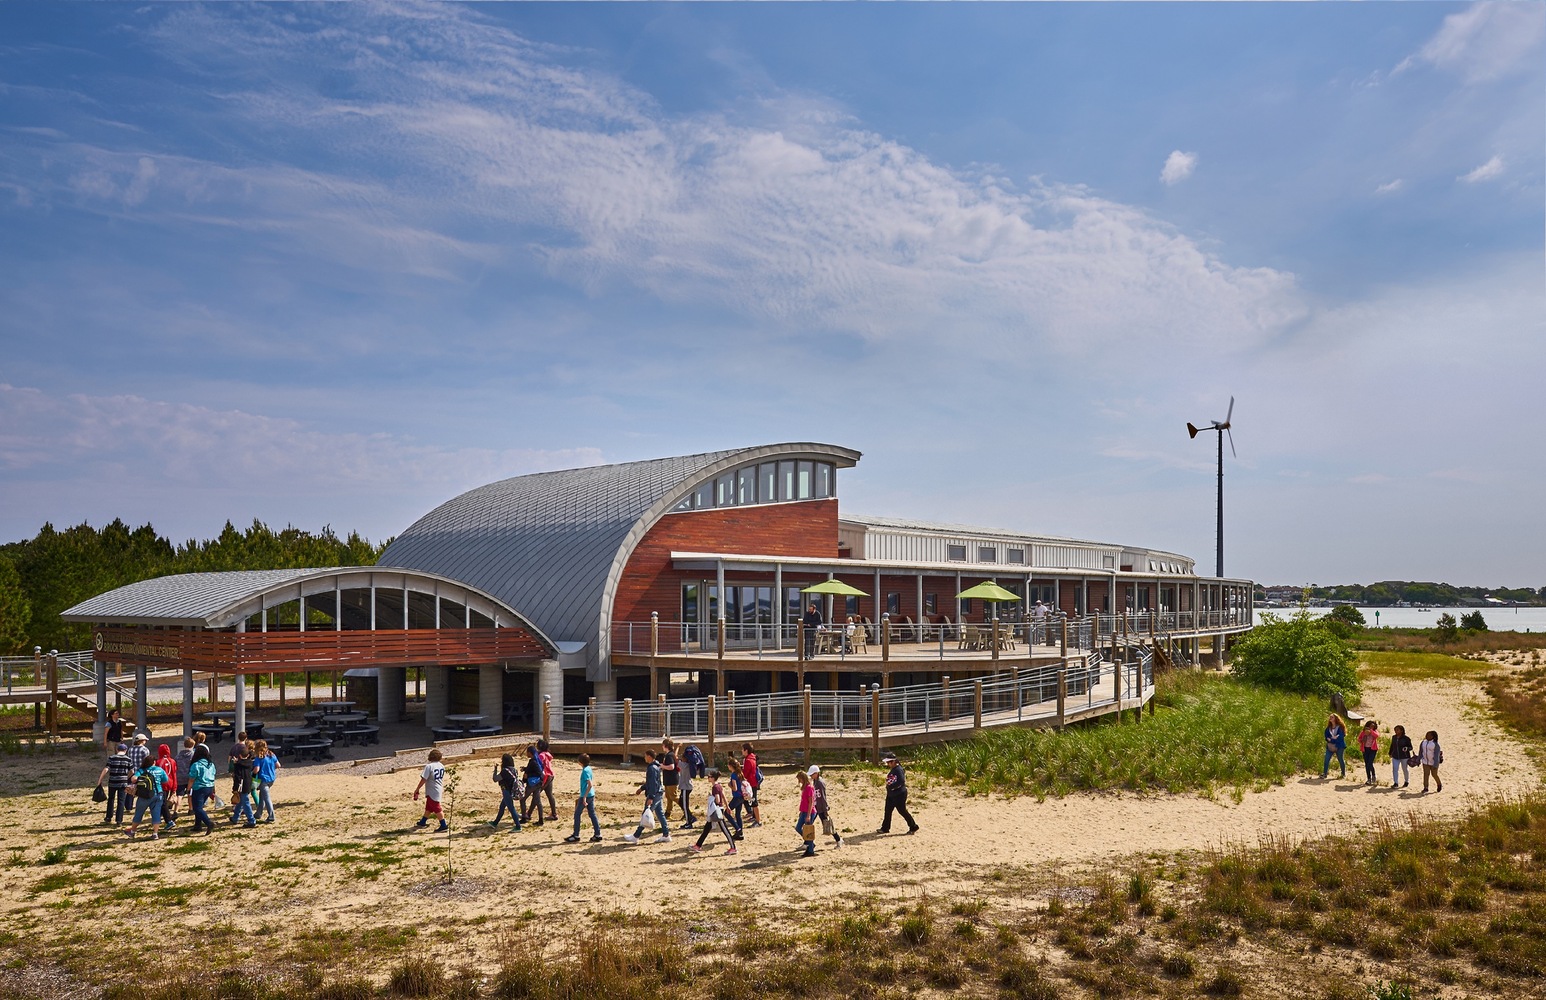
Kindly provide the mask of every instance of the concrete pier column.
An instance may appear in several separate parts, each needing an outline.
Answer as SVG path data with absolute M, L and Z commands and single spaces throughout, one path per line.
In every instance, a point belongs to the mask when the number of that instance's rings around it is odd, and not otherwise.
M 614 678 L 606 680 L 594 682 L 593 687 L 595 700 L 600 707 L 617 703 L 617 682 Z M 596 729 L 594 735 L 598 737 L 612 737 L 619 735 L 619 725 L 615 720 L 614 716 L 602 715 L 597 718 Z
M 479 685 L 478 714 L 485 716 L 485 725 L 503 726 L 504 687 L 505 671 L 501 664 L 485 664 L 479 666 Z
M 240 733 L 246 730 L 246 679 L 244 674 L 238 673 L 234 677 L 234 704 L 235 718 L 233 722 L 234 732 Z
M 378 667 L 377 715 L 379 723 L 397 723 L 403 720 L 405 710 L 407 669 L 403 667 Z
M 194 686 L 193 671 L 186 668 L 183 672 L 182 694 L 183 700 L 182 711 L 183 733 L 184 738 L 190 738 L 193 734 L 193 720 Z
M 425 697 L 425 725 L 430 728 L 445 727 L 448 711 L 450 687 L 449 668 L 440 666 L 424 667 Z
M 546 659 L 539 661 L 536 690 L 534 728 L 541 728 L 541 708 L 544 697 L 550 698 L 551 730 L 555 732 L 563 732 L 563 672 L 557 660 Z
M 100 744 L 104 741 L 107 724 L 107 662 L 100 660 L 94 660 L 96 696 L 96 719 L 93 725 L 93 736 L 95 741 Z
M 136 732 L 142 732 L 148 730 L 148 694 L 147 667 L 143 665 L 134 666 L 136 691 Z

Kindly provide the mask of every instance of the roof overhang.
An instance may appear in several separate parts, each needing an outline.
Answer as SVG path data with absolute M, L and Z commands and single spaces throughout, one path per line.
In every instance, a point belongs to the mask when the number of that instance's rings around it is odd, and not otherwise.
M 991 565 L 954 562 L 912 562 L 847 558 L 823 558 L 731 553 L 673 552 L 671 556 L 673 568 L 684 570 L 717 571 L 721 564 L 728 572 L 773 572 L 776 567 L 814 572 L 849 573 L 888 573 L 904 575 L 953 575 L 1021 577 L 1050 574 L 1111 578 L 1197 580 L 1204 579 L 1188 573 L 1139 572 L 1085 568 L 1008 564 Z

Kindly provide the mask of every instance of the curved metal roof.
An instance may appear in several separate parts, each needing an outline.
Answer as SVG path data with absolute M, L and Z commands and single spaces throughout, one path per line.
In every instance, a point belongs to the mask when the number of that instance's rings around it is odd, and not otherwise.
M 841 446 L 813 443 L 788 443 L 520 476 L 479 487 L 448 501 L 411 525 L 385 549 L 379 565 L 427 570 L 476 586 L 514 606 L 555 639 L 588 642 L 587 662 L 591 679 L 607 679 L 611 604 L 621 572 L 636 544 L 654 523 L 700 483 L 729 469 L 770 458 L 808 457 L 850 468 L 861 454 Z
M 69 608 L 59 616 L 65 620 L 102 624 L 173 625 L 216 629 L 230 627 L 265 608 L 294 599 L 373 585 L 397 587 L 459 601 L 503 625 L 518 625 L 531 632 L 554 657 L 558 647 L 525 616 L 495 596 L 458 580 L 418 570 L 366 566 L 188 573 L 163 576 L 121 586 Z

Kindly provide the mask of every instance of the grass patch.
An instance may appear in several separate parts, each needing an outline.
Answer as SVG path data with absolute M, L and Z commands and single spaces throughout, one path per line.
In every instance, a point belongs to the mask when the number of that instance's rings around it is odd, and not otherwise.
M 1488 679 L 1484 687 L 1492 700 L 1494 711 L 1505 726 L 1532 739 L 1546 739 L 1546 666 L 1535 666 L 1526 669 L 1496 674 Z
M 1156 692 L 1157 713 L 1138 724 L 1103 720 L 1070 727 L 1062 732 L 1008 728 L 984 732 L 972 739 L 920 748 L 913 765 L 914 769 L 964 786 L 973 793 L 997 792 L 1008 795 L 1061 796 L 1076 790 L 1111 789 L 1181 791 L 1262 788 L 1319 765 L 1325 710 L 1320 700 L 1255 687 L 1226 676 L 1186 671 L 1161 676 Z
M 1470 677 L 1486 673 L 1495 667 L 1486 661 L 1473 660 L 1437 652 L 1359 650 L 1360 668 L 1366 677 L 1406 680 L 1425 680 Z

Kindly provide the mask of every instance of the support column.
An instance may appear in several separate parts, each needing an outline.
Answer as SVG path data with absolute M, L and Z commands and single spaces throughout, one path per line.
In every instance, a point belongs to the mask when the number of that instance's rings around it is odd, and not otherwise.
M 425 685 L 425 726 L 431 729 L 445 727 L 449 706 L 449 668 L 442 666 L 429 667 L 424 675 Z
M 147 666 L 137 664 L 134 668 L 136 691 L 136 732 L 145 732 L 148 728 L 148 708 L 147 701 L 148 695 Z
M 553 659 L 545 659 L 539 662 L 537 688 L 539 704 L 543 696 L 547 697 L 552 715 L 552 730 L 560 732 L 564 732 L 563 713 L 564 704 L 563 697 L 564 693 L 563 672 L 558 661 Z
M 94 660 L 97 711 L 95 721 L 93 725 L 93 738 L 98 744 L 102 743 L 105 737 L 107 722 L 107 662 L 100 660 Z
M 246 678 L 244 674 L 236 673 L 233 678 L 235 691 L 234 698 L 234 705 L 235 717 L 233 721 L 233 733 L 240 733 L 246 731 Z
M 501 664 L 479 664 L 478 705 L 477 713 L 485 716 L 484 725 L 502 726 L 503 721 L 504 687 L 505 670 Z
M 594 699 L 599 703 L 610 705 L 617 702 L 617 683 L 615 679 L 593 682 Z M 597 718 L 594 735 L 597 739 L 618 736 L 618 728 L 611 714 L 605 714 Z
M 379 667 L 378 671 L 377 684 L 377 717 L 380 724 L 402 722 L 405 712 L 407 667 Z
M 193 728 L 194 679 L 192 669 L 184 669 L 183 674 L 182 692 L 183 698 L 182 712 L 183 732 L 183 738 L 190 738 L 193 734 Z

